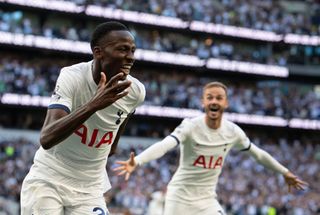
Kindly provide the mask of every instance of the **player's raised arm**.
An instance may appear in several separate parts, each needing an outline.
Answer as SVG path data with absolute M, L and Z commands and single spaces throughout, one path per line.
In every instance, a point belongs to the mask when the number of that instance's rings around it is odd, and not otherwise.
M 129 87 L 131 83 L 129 81 L 118 83 L 124 74 L 120 73 L 113 77 L 106 83 L 106 77 L 104 73 L 101 73 L 101 76 L 97 91 L 95 95 L 88 103 L 83 105 L 73 112 L 69 114 L 69 113 L 62 109 L 48 109 L 47 115 L 40 135 L 40 143 L 44 149 L 49 149 L 55 145 L 62 141 L 72 134 L 72 132 L 76 129 L 93 114 L 97 111 L 106 107 L 110 105 L 127 94 L 128 92 L 124 90 Z
M 126 161 L 117 161 L 115 162 L 121 166 L 112 169 L 117 172 L 117 175 L 122 175 L 126 174 L 124 179 L 128 180 L 131 174 L 136 168 L 137 166 L 159 158 L 163 156 L 166 152 L 173 148 L 178 144 L 177 140 L 173 137 L 169 135 L 164 139 L 152 145 L 145 150 L 137 156 L 135 158 L 133 153 L 130 154 L 130 158 Z
M 261 149 L 254 144 L 251 143 L 250 149 L 248 151 L 249 154 L 254 157 L 256 161 L 269 169 L 282 174 L 288 186 L 289 190 L 290 193 L 292 189 L 292 187 L 299 190 L 303 190 L 305 186 L 308 186 L 308 183 L 299 179 L 298 176 L 297 176 L 292 173 L 275 159 L 267 152 Z

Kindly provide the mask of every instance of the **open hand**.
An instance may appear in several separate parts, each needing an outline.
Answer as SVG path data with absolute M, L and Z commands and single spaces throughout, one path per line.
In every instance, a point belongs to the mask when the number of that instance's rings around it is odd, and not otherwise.
M 285 180 L 288 185 L 289 192 L 291 192 L 292 188 L 292 187 L 298 190 L 304 190 L 304 187 L 309 185 L 308 184 L 308 183 L 299 179 L 298 177 L 289 171 L 288 173 L 287 171 L 287 173 L 283 175 Z
M 126 161 L 116 161 L 117 164 L 120 164 L 120 166 L 113 169 L 113 171 L 117 172 L 117 176 L 126 174 L 125 175 L 125 180 L 127 181 L 130 177 L 131 173 L 136 169 L 137 165 L 134 159 L 134 152 L 131 152 L 130 154 L 130 158 Z
M 110 105 L 119 99 L 127 95 L 128 93 L 127 88 L 130 87 L 131 83 L 130 81 L 126 80 L 123 81 L 124 75 L 123 73 L 119 73 L 111 78 L 107 83 L 106 80 L 106 75 L 102 72 L 101 71 L 101 76 L 96 93 L 92 99 L 91 102 L 97 111 L 98 110 L 102 109 Z

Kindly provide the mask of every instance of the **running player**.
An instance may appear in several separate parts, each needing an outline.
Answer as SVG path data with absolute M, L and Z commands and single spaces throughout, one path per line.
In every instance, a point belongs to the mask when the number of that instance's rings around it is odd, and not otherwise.
M 141 82 L 128 74 L 134 62 L 135 43 L 132 35 L 127 27 L 117 22 L 106 22 L 97 26 L 92 35 L 90 44 L 93 54 L 93 61 L 85 62 L 63 68 L 60 72 L 43 127 L 40 136 L 41 146 L 36 153 L 33 164 L 23 183 L 21 193 L 21 215 L 86 215 L 95 214 L 104 215 L 108 213 L 103 194 L 111 187 L 106 170 L 106 157 L 115 151 L 120 136 L 130 116 L 143 101 L 145 96 L 145 89 Z
M 178 168 L 168 185 L 165 204 L 165 215 L 213 215 L 225 214 L 222 208 L 217 200 L 217 196 L 215 191 L 225 158 L 231 148 L 235 146 L 238 150 L 245 151 L 256 159 L 260 163 L 270 169 L 282 174 L 289 187 L 289 191 L 292 187 L 303 190 L 303 186 L 307 184 L 292 173 L 273 158 L 272 156 L 249 141 L 243 130 L 235 124 L 227 120 L 222 117 L 224 110 L 228 107 L 227 92 L 227 87 L 223 84 L 219 82 L 211 82 L 203 87 L 202 104 L 206 114 L 190 119 L 184 119 L 180 125 L 168 136 L 161 141 L 154 144 L 135 157 L 132 152 L 128 161 L 117 161 L 120 166 L 114 169 L 118 175 L 125 175 L 125 179 L 128 180 L 131 174 L 137 167 L 151 160 L 156 159 L 162 156 L 169 150 L 179 144 L 180 146 L 180 160 Z

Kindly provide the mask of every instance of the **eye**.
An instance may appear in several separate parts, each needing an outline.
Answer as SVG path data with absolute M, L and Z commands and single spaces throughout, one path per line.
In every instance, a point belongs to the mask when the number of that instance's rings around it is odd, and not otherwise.
M 122 47 L 117 48 L 117 50 L 122 51 L 126 51 L 126 47 L 120 46 Z

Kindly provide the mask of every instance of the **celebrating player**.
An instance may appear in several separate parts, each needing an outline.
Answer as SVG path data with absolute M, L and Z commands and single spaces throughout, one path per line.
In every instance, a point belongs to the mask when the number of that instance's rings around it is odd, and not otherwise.
M 235 124 L 223 118 L 223 112 L 228 107 L 227 92 L 227 87 L 223 84 L 219 82 L 211 82 L 204 86 L 203 91 L 202 104 L 206 114 L 190 119 L 184 119 L 180 125 L 168 136 L 161 141 L 154 144 L 135 157 L 132 152 L 128 161 L 117 161 L 120 166 L 114 169 L 118 175 L 125 175 L 125 179 L 128 180 L 132 172 L 139 166 L 154 159 L 160 158 L 169 150 L 179 144 L 180 146 L 180 160 L 178 168 L 168 185 L 165 204 L 165 215 L 213 215 L 225 214 L 222 208 L 217 200 L 217 196 L 215 191 L 219 176 L 226 156 L 232 147 L 236 147 L 238 150 L 245 151 L 250 155 L 254 157 L 256 161 L 268 168 L 283 175 L 290 191 L 292 187 L 302 190 L 307 183 L 301 180 L 278 162 L 269 154 L 249 141 L 243 130 Z
M 106 22 L 97 26 L 92 35 L 90 43 L 94 60 L 73 65 L 62 69 L 58 78 L 56 85 L 40 136 L 41 146 L 36 153 L 33 164 L 23 183 L 21 193 L 21 215 L 41 215 L 45 214 L 56 215 L 72 214 L 83 215 L 97 214 L 104 215 L 108 213 L 103 195 L 111 186 L 106 171 L 107 156 L 115 152 L 119 138 L 130 116 L 143 101 L 145 96 L 145 88 L 138 80 L 128 74 L 134 62 L 135 43 L 132 35 L 126 26 L 117 22 Z

